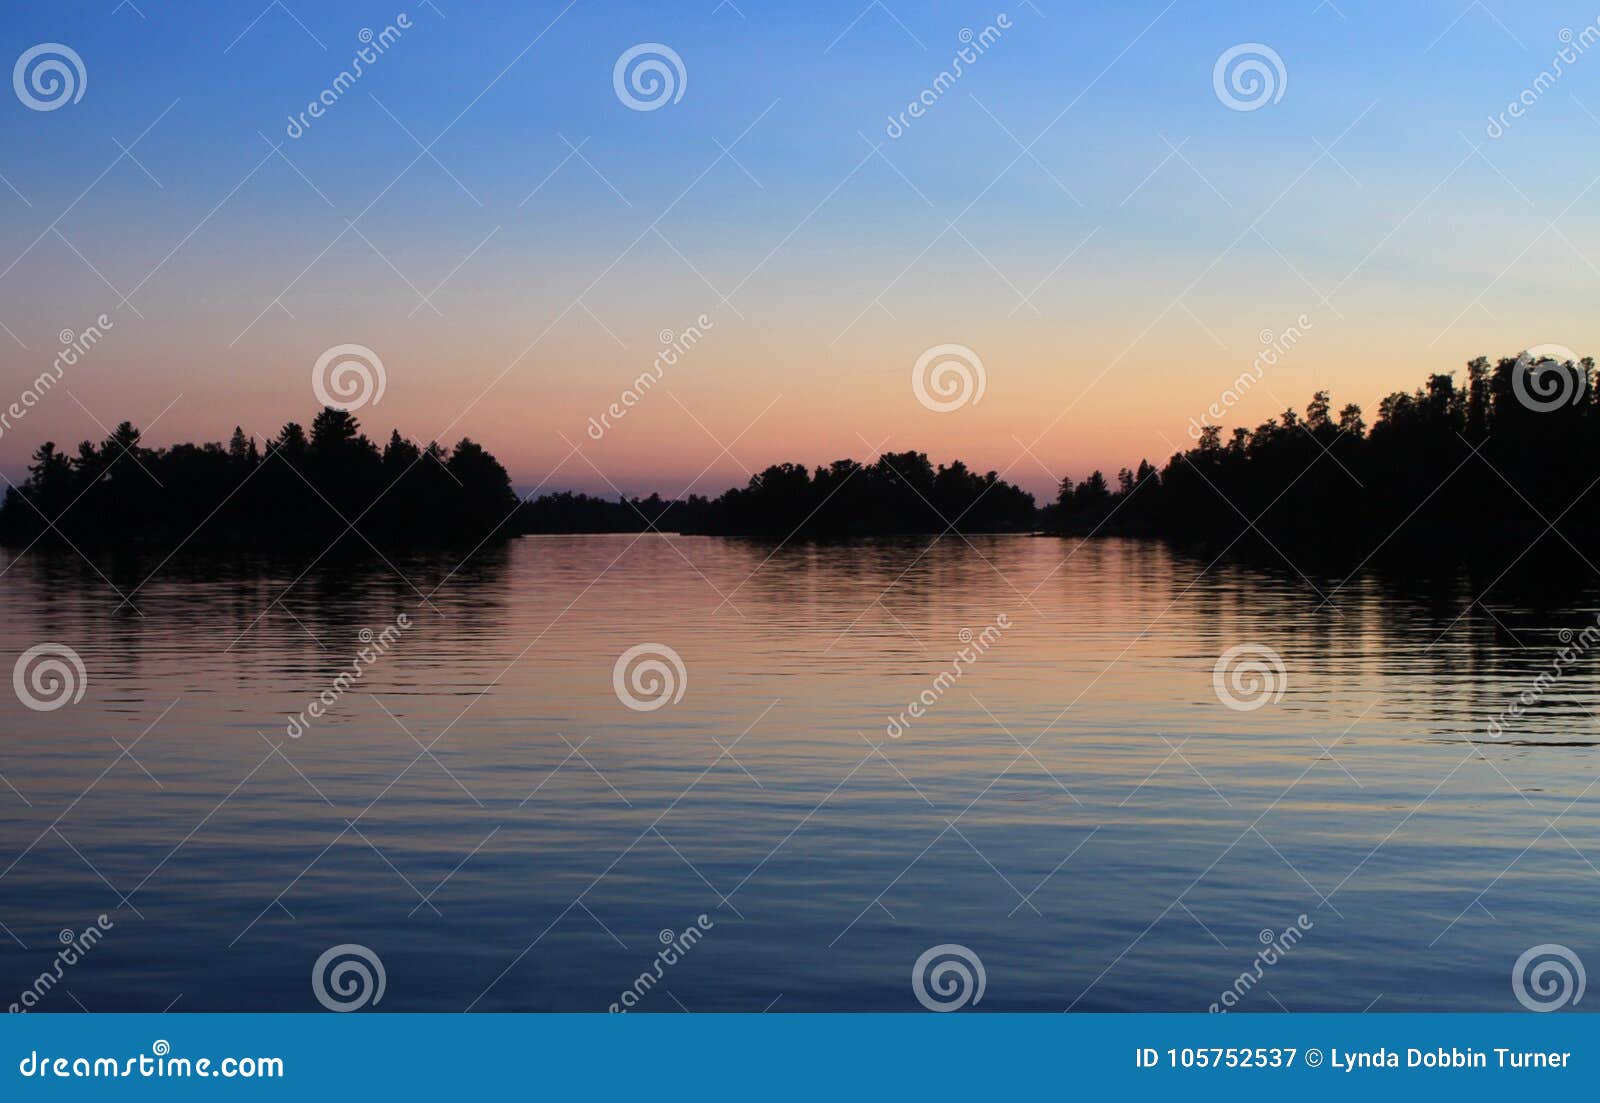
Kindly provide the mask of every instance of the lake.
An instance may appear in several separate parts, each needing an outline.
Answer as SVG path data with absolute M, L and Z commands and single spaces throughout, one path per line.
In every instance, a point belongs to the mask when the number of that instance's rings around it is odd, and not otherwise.
M 1600 963 L 1594 911 L 1600 895 L 1600 682 L 1587 638 L 1597 604 L 1543 611 L 1454 583 L 1327 579 L 1187 557 L 1155 542 L 1006 536 L 779 547 L 711 538 L 626 536 L 521 538 L 499 549 L 346 563 L 85 562 L 68 551 L 0 557 L 6 666 L 41 643 L 71 648 L 66 691 L 26 680 L 0 695 L 0 996 L 9 1004 L 56 965 L 61 932 L 103 931 L 34 1001 L 41 1012 L 318 1010 L 313 972 L 325 950 L 355 944 L 382 964 L 381 1010 L 742 1011 L 919 1010 L 913 967 L 937 946 L 956 972 L 920 970 L 922 997 L 959 982 L 979 1010 L 1205 1010 L 1222 998 L 1239 1011 L 1517 1010 L 1512 967 L 1526 949 L 1554 942 Z

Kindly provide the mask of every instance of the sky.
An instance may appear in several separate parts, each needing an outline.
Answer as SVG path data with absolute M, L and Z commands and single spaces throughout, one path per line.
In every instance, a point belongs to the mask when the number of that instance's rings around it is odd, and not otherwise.
M 0 36 L 8 64 L 42 43 L 71 47 L 73 94 L 46 109 L 25 79 L 0 100 L 0 409 L 20 400 L 69 338 L 107 319 L 100 342 L 0 429 L 0 472 L 17 481 L 40 440 L 72 445 L 128 418 L 155 444 L 226 439 L 236 423 L 261 438 L 317 410 L 313 371 L 328 349 L 357 344 L 381 363 L 382 397 L 369 387 L 356 414 L 373 437 L 480 441 L 506 464 L 519 488 L 714 494 L 765 466 L 912 449 L 994 470 L 1042 496 L 1062 477 L 1168 458 L 1268 342 L 1294 326 L 1301 336 L 1232 409 L 1226 423 L 1253 425 L 1324 388 L 1374 414 L 1380 397 L 1471 360 L 1549 344 L 1594 352 L 1600 270 L 1600 42 L 1583 37 L 1598 11 L 1565 3 L 1360 2 L 884 3 L 683 3 L 211 3 L 93 0 L 11 10 Z M 920 396 L 912 380 L 927 350 L 953 345 L 972 387 Z M 700 339 L 598 434 L 591 427 L 689 326 Z M 387 47 L 315 117 L 297 122 L 373 33 L 396 27 Z M 666 64 L 664 98 L 613 78 L 633 48 Z M 941 81 L 970 37 L 959 77 Z

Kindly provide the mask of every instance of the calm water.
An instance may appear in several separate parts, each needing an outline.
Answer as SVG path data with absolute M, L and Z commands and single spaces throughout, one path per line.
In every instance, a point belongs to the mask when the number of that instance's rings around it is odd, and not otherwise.
M 656 536 L 528 538 L 457 567 L 450 556 L 342 566 L 167 564 L 118 608 L 155 564 L 91 569 L 71 557 L 2 559 L 4 665 L 42 641 L 70 646 L 87 671 L 82 700 L 42 713 L 0 693 L 0 1001 L 9 1003 L 55 961 L 58 932 L 107 916 L 114 926 L 39 1002 L 39 1010 L 315 1010 L 312 963 L 337 943 L 370 947 L 388 977 L 379 1010 L 605 1010 L 655 964 L 661 932 L 711 926 L 637 1001 L 647 1011 L 916 1009 L 912 965 L 930 946 L 959 943 L 983 962 L 983 1009 L 1203 1010 L 1255 962 L 1261 935 L 1308 920 L 1302 938 L 1238 1000 L 1241 1010 L 1515 1010 L 1511 965 L 1531 945 L 1560 942 L 1599 965 L 1600 731 L 1595 657 L 1578 661 L 1495 742 L 1484 727 L 1550 666 L 1565 630 L 1594 623 L 1594 605 L 1551 612 L 1363 579 L 1321 600 L 1302 577 L 1184 559 L 1154 543 L 1010 537 L 786 548 Z M 1212 682 L 1218 655 L 1240 643 L 1270 648 L 1285 664 L 1281 699 L 1249 712 L 1224 707 Z M 614 663 L 636 644 L 663 644 L 682 658 L 659 709 L 632 710 L 613 686 Z M 413 622 L 298 739 L 284 727 L 358 657 L 362 628 L 380 632 L 404 612 Z M 884 727 L 925 690 L 934 703 L 889 740 Z M 964 646 L 983 653 L 937 684 Z

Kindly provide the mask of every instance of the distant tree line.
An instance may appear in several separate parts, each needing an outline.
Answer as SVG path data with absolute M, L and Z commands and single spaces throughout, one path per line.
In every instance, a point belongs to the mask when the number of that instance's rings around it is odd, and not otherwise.
M 419 446 L 393 433 L 382 449 L 365 436 L 351 413 L 327 407 L 314 417 L 309 433 L 292 421 L 262 447 L 237 427 L 228 443 L 180 444 L 154 450 L 143 445 L 139 429 L 124 421 L 99 446 L 85 440 L 72 455 L 47 442 L 34 453 L 26 481 L 8 490 L 0 510 L 0 543 L 67 542 L 81 548 L 144 548 L 165 552 L 177 547 L 324 548 L 342 538 L 352 546 L 473 544 L 501 534 L 518 503 L 505 468 L 479 445 L 465 437 L 448 450 L 435 443 Z
M 472 545 L 523 534 L 660 531 L 770 539 L 839 539 L 894 534 L 1009 532 L 1153 536 L 1205 547 L 1288 555 L 1297 566 L 1349 566 L 1370 560 L 1501 569 L 1514 563 L 1543 567 L 1558 548 L 1566 565 L 1600 558 L 1600 379 L 1592 359 L 1562 362 L 1524 357 L 1469 362 L 1464 381 L 1433 373 L 1422 387 L 1383 398 L 1370 429 L 1359 406 L 1336 408 L 1327 392 L 1252 429 L 1195 424 L 1198 440 L 1158 468 L 1147 460 L 1109 480 L 1098 470 L 1079 482 L 1062 479 L 1056 500 L 1040 510 L 1032 496 L 990 471 L 980 474 L 959 461 L 936 465 L 922 452 L 885 453 L 869 464 L 847 459 L 814 468 L 794 463 L 774 464 L 717 497 L 607 499 L 566 491 L 519 502 L 499 461 L 468 438 L 449 448 L 415 445 L 394 432 L 382 449 L 367 438 L 352 414 L 327 407 L 315 416 L 309 434 L 292 422 L 262 447 L 238 429 L 229 442 L 147 449 L 126 421 L 98 446 L 86 440 L 70 455 L 48 442 L 37 449 L 25 483 L 9 490 L 0 509 L 0 544 L 63 540 L 81 547 L 323 547 L 337 539 L 377 545 Z
M 1034 530 L 1038 515 L 1033 496 L 1002 480 L 992 471 L 979 475 L 959 460 L 935 466 L 924 452 L 883 453 L 870 465 L 846 458 L 814 469 L 795 463 L 773 465 L 714 499 L 696 495 L 669 501 L 656 496 L 616 501 L 569 493 L 547 495 L 520 507 L 516 528 L 524 533 L 661 531 L 778 539 L 838 539 L 877 535 L 939 533 L 951 527 L 960 532 L 1025 532 Z
M 1462 384 L 1449 374 L 1433 374 L 1414 392 L 1395 392 L 1382 400 L 1370 430 L 1358 405 L 1335 408 L 1327 391 L 1316 392 L 1302 414 L 1290 409 L 1252 429 L 1236 428 L 1225 439 L 1219 426 L 1202 427 L 1194 447 L 1173 455 L 1160 471 L 1147 461 L 1119 473 L 1114 487 L 1098 470 L 1077 484 L 1065 479 L 1045 522 L 1061 532 L 1153 535 L 1220 548 L 1231 546 L 1289 555 L 1296 564 L 1346 566 L 1367 561 L 1471 566 L 1495 571 L 1559 560 L 1569 565 L 1600 552 L 1600 387 L 1593 359 L 1562 362 L 1526 357 L 1470 361 Z

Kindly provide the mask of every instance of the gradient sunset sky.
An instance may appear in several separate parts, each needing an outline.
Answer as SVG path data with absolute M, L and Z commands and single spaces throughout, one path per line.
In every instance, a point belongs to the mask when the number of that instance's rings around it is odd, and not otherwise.
M 310 367 L 329 346 L 355 342 L 377 351 L 387 374 L 383 400 L 357 413 L 370 435 L 479 439 L 506 463 L 519 487 L 717 492 L 765 465 L 911 448 L 993 469 L 1043 495 L 1059 476 L 1165 459 L 1271 335 L 1307 318 L 1306 336 L 1241 405 L 1235 422 L 1252 425 L 1324 388 L 1375 413 L 1378 398 L 1470 360 L 1548 343 L 1593 352 L 1600 274 L 1600 45 L 1578 56 L 1497 139 L 1486 128 L 1598 14 L 1584 5 L 1492 2 L 1073 3 L 606 3 L 169 3 L 98 0 L 11 9 L 2 35 L 8 64 L 41 41 L 71 45 L 88 73 L 81 101 L 37 112 L 9 93 L 0 107 L 0 405 L 9 404 L 55 357 L 60 333 L 111 317 L 108 337 L 0 439 L 0 470 L 16 481 L 41 439 L 71 445 L 124 418 L 150 428 L 146 443 L 225 439 L 236 422 L 262 438 L 315 413 Z M 950 341 L 975 349 L 987 375 L 982 402 L 943 414 L 918 404 L 909 377 L 922 350 Z M 679 101 L 632 111 L 613 90 L 613 63 L 633 45 L 655 42 L 676 50 L 687 74 Z M 1282 98 L 1232 111 L 1212 87 L 1218 56 L 1241 43 L 1267 44 L 1283 62 Z M 705 314 L 709 334 L 599 443 L 584 430 L 656 356 L 662 331 L 679 332 Z M 413 26 L 298 139 L 285 126 L 349 64 L 362 28 L 379 30 L 406 10 Z M 1012 25 L 899 138 L 885 128 L 1002 10 Z

